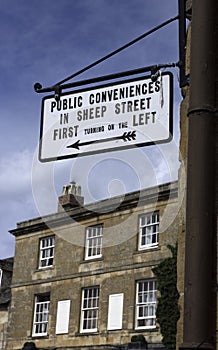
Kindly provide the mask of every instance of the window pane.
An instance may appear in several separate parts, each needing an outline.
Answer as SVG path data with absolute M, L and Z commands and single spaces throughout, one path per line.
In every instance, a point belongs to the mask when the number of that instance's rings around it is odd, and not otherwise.
M 36 296 L 35 301 L 34 321 L 33 326 L 33 335 L 43 335 L 47 334 L 48 319 L 49 313 L 50 302 L 50 298 L 49 294 L 45 295 L 40 295 Z
M 51 266 L 53 265 L 54 251 L 54 237 L 47 237 L 40 240 L 40 253 L 39 264 L 39 268 Z
M 136 299 L 136 328 L 151 328 L 155 327 L 156 317 L 156 281 L 154 280 L 148 280 L 146 281 L 140 281 L 137 283 L 137 287 L 136 292 L 137 290 Z
M 103 232 L 102 225 L 99 226 L 89 227 L 86 229 L 86 249 L 85 258 L 88 259 L 102 256 L 102 244 Z
M 97 329 L 98 314 L 99 294 L 99 287 L 94 287 L 90 288 L 85 288 L 83 291 L 82 296 L 82 300 L 81 321 L 81 332 L 87 331 L 88 332 L 96 331 Z
M 139 230 L 139 249 L 143 249 L 149 247 L 156 246 L 158 243 L 159 220 L 159 214 L 160 213 L 157 212 L 153 213 L 145 214 L 140 217 L 139 224 L 140 225 Z

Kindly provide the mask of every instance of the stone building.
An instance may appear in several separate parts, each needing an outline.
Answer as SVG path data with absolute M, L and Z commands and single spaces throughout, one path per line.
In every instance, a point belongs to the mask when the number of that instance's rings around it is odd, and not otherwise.
M 157 289 L 156 279 L 152 269 L 158 265 L 162 260 L 172 255 L 167 245 L 175 246 L 177 241 L 177 224 L 178 196 L 177 181 L 155 187 L 105 200 L 92 204 L 84 205 L 80 188 L 74 183 L 64 187 L 62 195 L 59 197 L 58 212 L 41 218 L 37 218 L 17 224 L 17 228 L 10 232 L 16 237 L 16 248 L 12 286 L 12 300 L 8 334 L 7 349 L 21 349 L 25 342 L 34 342 L 38 348 L 49 349 L 107 349 L 130 345 L 136 335 L 142 335 L 150 348 L 162 348 L 160 329 L 156 321 Z M 137 345 L 144 346 L 142 342 Z
M 13 258 L 8 258 L 6 259 L 1 259 L 0 262 L 0 349 L 5 349 L 6 346 L 7 330 L 8 319 L 9 309 L 11 298 L 11 288 L 10 290 L 12 276 L 13 266 Z

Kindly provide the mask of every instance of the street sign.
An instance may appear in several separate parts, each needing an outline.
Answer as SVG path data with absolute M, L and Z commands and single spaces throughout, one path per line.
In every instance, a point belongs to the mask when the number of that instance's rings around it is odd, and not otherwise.
M 111 84 L 97 86 L 84 89 L 71 91 L 61 95 L 59 101 L 52 96 L 43 97 L 42 105 L 39 156 L 39 160 L 44 162 L 62 159 L 130 148 L 135 147 L 141 147 L 158 143 L 169 142 L 172 137 L 173 118 L 172 111 L 173 102 L 172 93 L 173 89 L 172 85 L 173 81 L 171 72 L 165 72 L 155 80 L 150 77 L 142 77 L 132 80 L 121 81 Z

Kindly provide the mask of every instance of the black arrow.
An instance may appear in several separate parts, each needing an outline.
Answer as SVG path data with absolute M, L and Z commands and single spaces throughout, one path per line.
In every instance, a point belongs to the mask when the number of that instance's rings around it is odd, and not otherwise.
M 116 140 L 120 140 L 120 139 L 124 141 L 124 142 L 129 141 L 135 140 L 136 138 L 136 131 L 131 131 L 127 132 L 124 132 L 121 136 L 113 137 L 101 140 L 96 140 L 92 141 L 82 142 L 80 144 L 80 140 L 79 140 L 72 144 L 66 147 L 69 148 L 74 148 L 78 150 L 79 150 L 81 146 L 84 146 L 96 143 L 102 143 Z

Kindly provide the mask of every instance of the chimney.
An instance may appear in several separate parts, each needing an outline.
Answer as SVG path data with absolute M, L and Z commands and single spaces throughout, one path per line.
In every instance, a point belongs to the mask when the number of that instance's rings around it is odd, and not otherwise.
M 81 186 L 77 185 L 73 180 L 69 185 L 64 185 L 63 188 L 62 194 L 58 199 L 58 212 L 61 212 L 69 210 L 73 208 L 78 208 L 84 204 L 84 197 L 81 196 Z

